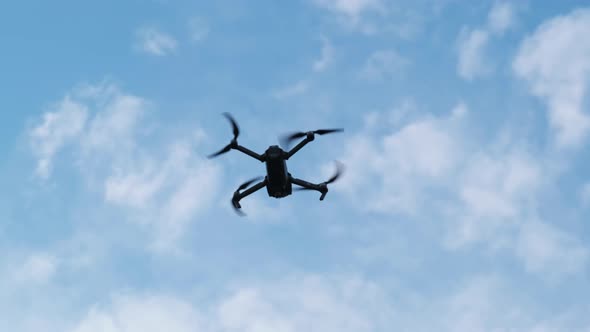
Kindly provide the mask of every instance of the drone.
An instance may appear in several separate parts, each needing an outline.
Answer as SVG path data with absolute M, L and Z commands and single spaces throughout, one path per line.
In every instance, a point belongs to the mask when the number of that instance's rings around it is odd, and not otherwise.
M 343 167 L 341 163 L 336 162 L 336 172 L 331 178 L 324 182 L 317 184 L 311 183 L 294 177 L 288 172 L 286 161 L 290 158 L 307 144 L 315 139 L 315 135 L 323 135 L 331 133 L 342 132 L 344 129 L 322 129 L 305 132 L 295 132 L 281 137 L 281 144 L 286 150 L 276 145 L 270 146 L 263 154 L 259 154 L 238 144 L 237 139 L 240 133 L 236 120 L 228 113 L 222 113 L 228 120 L 232 127 L 234 137 L 229 144 L 220 150 L 208 156 L 208 158 L 214 158 L 228 152 L 233 149 L 241 152 L 261 162 L 266 163 L 266 176 L 254 178 L 240 185 L 233 195 L 231 202 L 233 207 L 239 215 L 245 215 L 241 210 L 240 200 L 265 187 L 266 187 L 269 197 L 282 198 L 292 194 L 292 184 L 299 186 L 295 190 L 313 190 L 321 192 L 320 201 L 323 201 L 328 191 L 327 185 L 337 180 L 342 173 Z M 288 148 L 293 141 L 301 138 L 305 138 L 290 150 Z

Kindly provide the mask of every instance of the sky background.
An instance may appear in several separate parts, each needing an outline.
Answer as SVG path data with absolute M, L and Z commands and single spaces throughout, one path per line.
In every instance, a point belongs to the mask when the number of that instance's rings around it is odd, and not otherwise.
M 239 0 L 199 1 L 148 0 L 43 2 L 26 0 L 3 4 L 0 8 L 0 151 L 0 322 L 11 331 L 124 332 L 466 331 L 589 331 L 590 187 L 589 167 L 590 109 L 590 8 L 586 1 L 346 0 L 251 1 Z M 343 126 L 345 133 L 318 137 L 288 162 L 290 173 L 317 184 L 331 177 L 337 159 L 347 168 L 321 203 L 317 192 L 302 192 L 277 201 L 262 190 L 241 201 L 247 217 L 237 217 L 230 205 L 231 194 L 243 181 L 265 173 L 263 164 L 235 151 L 209 161 L 206 156 L 229 143 L 231 130 L 221 112 L 233 113 L 241 128 L 240 144 L 261 153 L 284 132 Z

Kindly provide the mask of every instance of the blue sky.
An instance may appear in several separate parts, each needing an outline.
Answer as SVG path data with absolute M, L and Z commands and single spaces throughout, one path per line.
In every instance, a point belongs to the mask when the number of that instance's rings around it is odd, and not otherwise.
M 213 1 L 122 1 L 40 3 L 30 0 L 4 5 L 0 13 L 2 49 L 0 88 L 2 171 L 0 175 L 0 320 L 13 331 L 121 332 L 152 331 L 202 332 L 249 331 L 590 331 L 589 241 L 590 181 L 588 174 L 590 51 L 590 9 L 584 1 L 480 1 L 306 0 L 285 2 L 229 0 Z M 227 144 L 232 133 L 221 112 L 232 112 L 241 127 L 240 143 L 261 153 L 286 131 L 344 127 L 345 133 L 319 137 L 289 161 L 289 171 L 296 177 L 319 183 L 333 174 L 333 160 L 343 161 L 347 170 L 321 203 L 317 193 L 300 193 L 278 201 L 261 191 L 241 201 L 247 217 L 239 218 L 228 203 L 237 185 L 264 172 L 263 165 L 235 151 L 210 161 L 205 156 Z

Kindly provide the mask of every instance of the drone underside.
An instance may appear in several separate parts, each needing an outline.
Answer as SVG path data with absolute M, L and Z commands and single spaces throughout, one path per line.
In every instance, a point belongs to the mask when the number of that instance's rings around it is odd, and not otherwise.
M 271 146 L 261 155 L 237 144 L 237 138 L 240 132 L 237 123 L 229 113 L 222 113 L 232 124 L 234 137 L 228 145 L 219 151 L 209 156 L 211 158 L 221 155 L 233 149 L 240 151 L 262 162 L 266 162 L 266 176 L 252 179 L 239 186 L 233 195 L 232 201 L 232 205 L 239 214 L 243 215 L 239 201 L 245 197 L 265 187 L 266 187 L 269 197 L 282 198 L 292 194 L 292 184 L 299 186 L 297 190 L 314 190 L 321 193 L 320 200 L 323 200 L 328 191 L 327 185 L 333 182 L 339 177 L 342 172 L 342 165 L 337 162 L 337 171 L 329 180 L 318 184 L 314 184 L 291 176 L 287 169 L 286 161 L 304 146 L 308 143 L 314 140 L 316 134 L 319 135 L 343 131 L 343 129 L 323 129 L 307 132 L 298 132 L 285 136 L 282 140 L 283 146 L 288 147 L 291 141 L 301 138 L 305 138 L 292 149 L 286 151 L 276 145 Z

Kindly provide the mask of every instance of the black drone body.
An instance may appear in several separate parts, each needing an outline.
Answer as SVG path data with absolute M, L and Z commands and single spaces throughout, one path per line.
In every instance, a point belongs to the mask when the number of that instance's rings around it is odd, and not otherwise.
M 292 186 L 289 180 L 290 175 L 287 169 L 286 159 L 284 158 L 285 152 L 279 146 L 273 145 L 268 148 L 265 153 L 266 159 L 266 166 L 267 174 L 266 178 L 267 182 L 266 187 L 267 187 L 268 195 L 272 197 L 279 198 L 286 197 L 292 193 Z
M 320 200 L 323 200 L 328 191 L 327 185 L 335 181 L 341 174 L 341 165 L 337 164 L 337 170 L 335 175 L 327 181 L 319 184 L 315 184 L 299 179 L 292 177 L 288 171 L 286 161 L 308 143 L 314 140 L 316 135 L 321 135 L 343 131 L 343 129 L 323 129 L 307 132 L 299 132 L 291 134 L 283 138 L 283 145 L 286 146 L 292 141 L 300 138 L 304 138 L 301 142 L 291 149 L 287 151 L 276 145 L 272 145 L 261 155 L 242 146 L 237 143 L 237 138 L 240 132 L 237 123 L 229 113 L 222 113 L 231 123 L 233 130 L 234 138 L 229 144 L 219 151 L 209 156 L 211 158 L 221 155 L 233 149 L 240 151 L 262 162 L 266 163 L 266 176 L 252 179 L 244 183 L 233 193 L 232 204 L 238 213 L 242 214 L 239 201 L 245 197 L 265 187 L 270 197 L 281 198 L 291 195 L 293 190 L 292 185 L 298 185 L 298 190 L 314 190 L 321 193 Z M 248 186 L 258 181 L 260 181 L 251 187 Z

